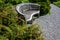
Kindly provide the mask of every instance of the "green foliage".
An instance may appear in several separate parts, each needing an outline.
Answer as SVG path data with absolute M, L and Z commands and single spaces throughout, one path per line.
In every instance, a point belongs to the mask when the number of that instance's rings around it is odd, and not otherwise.
M 56 1 L 58 2 L 54 2 L 55 5 L 59 7 L 60 7 L 60 1 Z
M 40 14 L 41 16 L 44 15 L 48 14 L 50 11 L 50 1 L 48 0 L 32 0 L 34 1 L 30 0 L 29 1 L 29 2 L 36 3 L 40 4 L 41 8 L 40 6 Z
M 17 14 L 16 14 L 12 12 L 13 13 L 3 14 L 5 13 L 1 14 L 0 13 L 1 16 L 0 21 L 1 19 L 0 28 L 0 35 L 2 36 L 1 39 L 3 40 L 4 37 L 4 40 L 7 38 L 7 39 L 12 40 L 28 40 L 32 39 L 33 40 L 38 40 L 36 39 L 41 40 L 43 39 L 41 30 L 40 29 L 38 25 L 32 25 L 28 27 L 27 24 L 19 25 L 18 24 L 17 19 L 19 18 L 16 18 Z M 7 23 L 6 24 L 6 22 L 7 22 Z
M 28 2 L 28 0 L 5 0 L 4 3 L 9 3 L 14 5 L 25 2 Z
M 20 1 L 23 3 L 30 2 L 28 0 L 24 0 Z
M 11 0 L 11 2 L 10 3 L 14 5 L 19 4 L 17 3 L 22 3 L 21 0 Z
M 4 8 L 4 4 L 3 1 L 0 1 L 0 10 L 1 12 Z
M 2 7 L 0 8 L 0 10 L 4 10 L 4 6 L 3 6 L 4 4 L 12 4 L 15 5 L 20 3 L 24 3 L 24 2 L 32 2 L 32 3 L 37 3 L 41 5 L 41 8 L 40 8 L 41 10 L 40 11 L 42 11 L 40 12 L 40 15 L 45 15 L 45 14 L 48 14 L 50 10 L 50 1 L 49 0 L 34 0 L 32 1 L 32 0 L 6 0 L 4 1 L 4 0 L 3 1 L 2 0 L 0 1 L 1 3 L 0 3 Z M 3 4 L 3 5 L 2 5 Z
M 60 0 L 50 0 L 51 3 L 55 2 L 60 1 Z
M 40 10 L 40 15 L 44 15 L 49 14 L 51 6 L 50 8 L 50 2 L 51 1 L 47 0 L 43 2 L 41 2 L 37 3 L 41 5 Z
M 0 2 L 1 3 L 5 4 L 4 5 L 0 4 L 3 6 L 0 6 L 1 7 L 3 8 L 1 9 L 0 10 L 1 10 L 0 13 L 0 40 L 43 40 L 42 32 L 41 31 L 38 25 L 33 25 L 29 26 L 25 23 L 26 22 L 22 20 L 20 19 L 19 21 L 18 15 L 14 7 L 15 6 L 11 4 L 9 0 L 9 2 L 2 1 L 4 2 Z M 21 26 L 21 20 L 23 23 Z M 23 2 L 25 2 L 24 0 Z M 19 23 L 20 23 L 20 24 L 19 25 Z
M 0 24 L 0 35 L 4 37 L 0 37 L 1 39 L 5 38 L 3 39 L 8 38 L 10 40 L 31 40 L 29 39 L 35 40 L 40 39 L 38 40 L 43 40 L 42 32 L 41 31 L 38 25 L 32 25 L 29 27 L 25 24 L 21 26 L 17 25 L 13 26 L 15 27 L 12 26 L 8 27 Z
M 34 3 L 38 2 L 36 1 L 38 0 L 32 0 L 34 1 L 30 0 L 29 1 L 29 2 Z
M 5 40 L 7 38 L 1 35 L 0 36 L 0 40 Z

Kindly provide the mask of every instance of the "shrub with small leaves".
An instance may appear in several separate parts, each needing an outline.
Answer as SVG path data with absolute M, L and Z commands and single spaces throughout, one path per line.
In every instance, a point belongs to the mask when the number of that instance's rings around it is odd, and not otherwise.
M 1 11 L 0 12 L 0 40 L 44 40 L 42 33 L 42 32 L 39 27 L 38 25 L 34 25 L 28 26 L 23 20 L 20 19 L 19 21 L 18 14 L 15 9 L 14 6 L 8 3 L 7 4 L 3 4 L 5 5 L 3 10 Z M 23 23 L 20 22 L 22 21 Z M 19 25 L 19 23 L 20 23 L 20 24 Z M 22 25 L 21 26 L 21 24 L 22 24 Z
M 54 2 L 54 4 L 60 8 L 60 1 L 56 1 L 58 2 Z
M 32 0 L 34 1 L 30 0 L 29 1 L 29 2 L 36 3 L 40 4 L 40 16 L 48 14 L 51 14 L 49 13 L 50 11 L 50 7 L 51 9 L 50 4 L 50 0 Z
M 55 2 L 60 1 L 60 0 L 50 0 L 51 3 Z

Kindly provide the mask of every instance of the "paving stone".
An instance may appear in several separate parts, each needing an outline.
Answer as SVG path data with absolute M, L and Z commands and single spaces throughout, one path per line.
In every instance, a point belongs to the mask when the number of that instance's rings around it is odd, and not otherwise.
M 35 23 L 41 26 L 45 39 L 46 40 L 60 40 L 60 8 L 59 8 L 56 6 L 52 4 L 51 3 L 51 8 L 50 13 L 52 14 L 48 15 L 48 14 L 44 16 L 41 16 L 32 23 Z

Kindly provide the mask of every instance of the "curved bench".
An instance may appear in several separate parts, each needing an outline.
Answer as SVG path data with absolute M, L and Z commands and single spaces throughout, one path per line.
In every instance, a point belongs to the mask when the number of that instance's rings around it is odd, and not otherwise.
M 25 17 L 26 21 L 31 21 L 33 16 L 33 15 L 41 13 L 40 12 L 40 5 L 33 3 L 20 3 L 22 4 L 18 4 L 16 7 L 17 12 Z

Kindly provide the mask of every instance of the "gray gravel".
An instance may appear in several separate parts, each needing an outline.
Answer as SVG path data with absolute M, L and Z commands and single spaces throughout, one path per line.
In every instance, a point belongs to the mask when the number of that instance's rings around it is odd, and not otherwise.
M 50 13 L 52 14 L 48 15 L 48 14 L 44 16 L 42 16 L 35 20 L 33 23 L 35 23 L 41 26 L 45 39 L 46 40 L 60 40 L 60 8 L 59 8 L 56 6 L 52 4 L 51 5 L 51 12 Z

